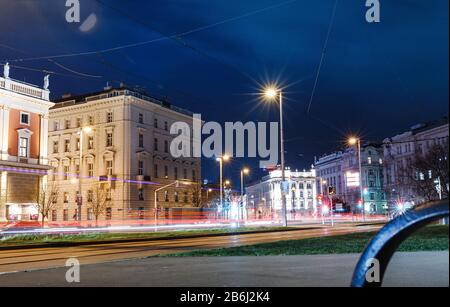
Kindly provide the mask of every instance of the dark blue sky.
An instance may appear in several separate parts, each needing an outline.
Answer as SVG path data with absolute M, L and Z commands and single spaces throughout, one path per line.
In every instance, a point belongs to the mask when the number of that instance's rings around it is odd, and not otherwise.
M 174 0 L 144 1 L 80 0 L 82 21 L 94 12 L 99 20 L 89 32 L 81 32 L 76 25 L 65 22 L 64 0 L 0 0 L 0 64 L 8 59 L 12 65 L 49 70 L 60 73 L 51 77 L 52 98 L 57 98 L 64 92 L 80 93 L 99 90 L 109 81 L 114 85 L 119 81 L 144 87 L 155 96 L 167 96 L 172 103 L 202 114 L 204 119 L 218 121 L 268 121 L 277 119 L 277 108 L 260 105 L 251 94 L 258 90 L 258 84 L 275 79 L 288 86 L 286 90 L 286 115 L 287 163 L 294 168 L 308 168 L 313 161 L 313 157 L 341 147 L 346 134 L 355 132 L 370 140 L 379 140 L 405 130 L 413 124 L 438 118 L 448 114 L 448 0 L 382 0 L 381 24 L 368 24 L 365 20 L 365 0 L 339 0 L 325 59 L 316 94 L 309 116 L 306 111 L 335 0 L 302 0 L 294 1 L 272 0 Z M 17 59 L 93 51 L 160 38 L 161 34 L 172 35 L 221 22 L 226 22 L 181 37 L 181 41 L 167 39 L 132 48 L 90 55 L 55 58 L 57 62 L 75 71 L 102 77 L 94 78 L 77 76 L 47 60 L 13 61 Z M 12 78 L 42 84 L 43 73 L 12 67 Z M 236 178 L 240 167 L 245 164 L 257 169 L 257 160 L 235 160 L 226 169 L 226 176 Z M 204 161 L 204 176 L 213 181 L 218 176 L 214 161 Z M 253 179 L 257 179 L 261 172 L 253 172 Z

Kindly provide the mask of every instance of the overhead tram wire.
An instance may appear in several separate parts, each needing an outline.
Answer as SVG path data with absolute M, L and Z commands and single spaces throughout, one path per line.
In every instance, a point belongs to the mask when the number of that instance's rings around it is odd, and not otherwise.
M 117 83 L 124 83 L 123 81 L 115 80 L 107 78 L 103 76 L 96 76 L 83 73 L 77 72 L 59 63 L 52 59 L 46 59 L 50 62 L 56 65 L 61 68 L 73 73 L 73 75 L 65 74 L 52 71 L 51 70 L 41 69 L 10 64 L 10 66 L 16 68 L 31 71 L 40 72 L 68 77 L 74 77 L 90 79 L 93 78 L 102 78 L 109 81 Z M 140 75 L 127 71 L 116 66 L 105 60 L 103 56 L 99 54 L 101 58 L 95 61 L 110 69 L 117 71 L 121 73 L 127 74 L 137 79 L 152 83 L 161 89 L 167 89 L 167 87 L 160 83 L 156 81 Z M 172 88 L 171 89 L 177 92 L 183 96 L 189 96 L 195 100 L 205 103 L 204 99 L 198 97 L 188 93 Z M 1 43 L 0 42 L 0 47 L 2 47 L 24 54 L 28 55 L 29 53 L 11 46 Z M 6 63 L 2 63 L 3 66 Z
M 103 76 L 100 76 L 88 74 L 76 71 L 65 66 L 51 59 L 46 60 L 50 62 L 64 70 L 65 70 L 78 77 L 97 78 L 95 79 L 103 78 Z M 22 66 L 15 65 L 11 65 L 11 67 L 14 67 L 20 69 L 32 71 L 40 71 L 46 73 L 57 75 L 72 77 L 71 75 L 54 72 L 52 71 L 33 68 Z M 3 43 L 0 43 L 0 47 L 7 49 L 27 55 L 29 55 L 29 53 L 14 47 L 7 45 Z M 7 61 L 5 60 L 5 62 L 9 62 Z
M 237 16 L 225 19 L 221 21 L 182 32 L 175 34 L 168 36 L 170 37 L 165 36 L 145 41 L 137 42 L 99 50 L 95 50 L 82 52 L 75 52 L 55 55 L 34 57 L 26 58 L 22 58 L 10 60 L 12 62 L 19 62 L 37 60 L 50 59 L 71 57 L 93 55 L 100 53 L 107 53 L 124 49 L 143 46 L 149 44 L 166 40 L 170 38 L 175 38 L 185 36 L 202 31 L 230 22 L 242 19 L 262 12 L 293 3 L 299 0 L 290 0 L 270 6 L 250 12 Z
M 335 18 L 338 4 L 338 0 L 335 0 L 332 13 L 331 16 L 326 37 L 323 48 L 315 80 L 310 99 L 307 110 L 307 114 L 309 114 L 315 94 L 317 87 L 321 71 L 325 57 L 327 50 L 329 40 L 334 23 Z
M 253 82 L 255 82 L 254 78 L 249 75 L 241 70 L 237 67 L 233 65 L 220 60 L 197 48 L 191 45 L 181 38 L 181 35 L 174 35 L 176 36 L 166 34 L 147 23 L 139 19 L 125 11 L 118 8 L 110 5 L 101 0 L 94 0 L 98 3 L 103 6 L 108 8 L 125 17 L 136 23 L 141 25 L 148 29 L 161 35 L 181 46 L 189 49 L 193 51 L 199 55 L 204 57 L 210 60 L 227 67 L 230 68 L 248 79 Z

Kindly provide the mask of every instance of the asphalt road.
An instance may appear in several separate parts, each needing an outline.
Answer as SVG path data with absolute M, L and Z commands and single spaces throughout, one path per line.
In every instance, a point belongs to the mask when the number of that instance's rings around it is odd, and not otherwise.
M 107 244 L 96 244 L 73 247 L 34 248 L 15 250 L 0 250 L 0 273 L 27 271 L 39 269 L 55 268 L 65 266 L 67 259 L 75 257 L 79 260 L 82 265 L 137 258 L 143 258 L 154 255 L 182 252 L 197 249 L 208 249 L 226 247 L 230 247 L 275 241 L 337 235 L 350 233 L 371 231 L 379 229 L 379 225 L 364 226 L 344 225 L 340 225 L 333 228 L 323 227 L 306 228 L 293 231 L 235 235 L 223 236 L 209 236 L 194 238 L 159 240 L 155 241 L 135 242 Z M 8 277 L 2 276 L 2 280 Z
M 322 287 L 348 287 L 359 255 L 354 254 L 340 255 L 242 257 L 169 258 L 161 257 L 129 260 L 82 266 L 80 270 L 80 283 L 67 283 L 65 279 L 67 268 L 61 268 L 0 275 L 0 286 L 117 286 L 190 287 L 276 287 L 280 286 L 305 287 L 317 286 Z M 385 276 L 385 286 L 401 286 L 449 287 L 449 252 L 419 252 L 417 253 L 399 253 L 395 254 Z

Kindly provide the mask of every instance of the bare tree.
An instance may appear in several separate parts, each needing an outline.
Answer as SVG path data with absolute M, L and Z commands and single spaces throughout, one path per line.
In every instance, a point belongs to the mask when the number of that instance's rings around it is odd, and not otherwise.
M 41 185 L 36 197 L 36 202 L 35 206 L 37 210 L 41 217 L 42 228 L 45 226 L 45 221 L 49 216 L 50 212 L 55 209 L 56 209 L 57 205 L 57 201 L 59 192 L 55 182 L 50 183 L 52 184 L 41 184 Z
M 192 193 L 193 197 L 192 201 L 193 207 L 198 207 L 196 208 L 202 207 L 203 202 L 202 197 L 202 185 L 200 181 L 192 184 Z
M 449 192 L 448 188 L 449 178 L 448 144 L 448 143 L 445 144 L 433 146 L 426 154 L 416 153 L 413 159 L 408 162 L 400 171 L 402 183 L 410 186 L 418 196 L 422 197 L 426 201 L 436 200 L 439 196 L 437 188 L 439 182 L 440 184 L 441 194 L 442 198 L 448 198 Z
M 92 198 L 90 203 L 90 207 L 94 216 L 95 220 L 96 228 L 98 225 L 98 221 L 99 217 L 105 213 L 107 208 L 108 207 L 110 203 L 110 199 L 108 197 L 108 192 L 103 188 L 99 185 L 96 185 L 94 189 L 92 191 Z

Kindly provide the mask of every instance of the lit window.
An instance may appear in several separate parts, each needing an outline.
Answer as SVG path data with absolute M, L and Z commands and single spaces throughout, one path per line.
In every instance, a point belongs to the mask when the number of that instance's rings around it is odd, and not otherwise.
M 370 157 L 368 157 L 368 164 L 372 164 L 372 158 Z

